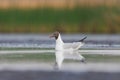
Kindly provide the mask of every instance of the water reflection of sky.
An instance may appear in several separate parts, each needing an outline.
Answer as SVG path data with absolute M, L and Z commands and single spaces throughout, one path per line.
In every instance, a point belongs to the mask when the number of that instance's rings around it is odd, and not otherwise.
M 55 44 L 55 43 L 54 39 L 50 39 L 49 36 L 49 34 L 0 34 L 0 47 L 17 47 L 28 48 L 26 47 L 31 48 L 54 48 Z M 86 43 L 82 48 L 116 48 L 114 49 L 120 48 L 120 36 L 118 35 L 91 35 L 85 34 L 87 35 L 83 34 L 72 34 L 70 35 L 62 35 L 63 41 L 66 42 L 72 42 L 77 41 L 79 40 L 85 36 L 89 37 L 85 40 L 85 44 Z

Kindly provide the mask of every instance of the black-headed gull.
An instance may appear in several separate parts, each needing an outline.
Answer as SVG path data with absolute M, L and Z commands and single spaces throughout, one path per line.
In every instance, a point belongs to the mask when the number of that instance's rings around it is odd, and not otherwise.
M 83 41 L 88 37 L 85 37 L 77 42 L 69 43 L 64 43 L 62 39 L 61 40 L 61 36 L 59 32 L 57 31 L 55 32 L 51 35 L 50 36 L 50 37 L 54 37 L 56 41 L 55 51 L 56 50 L 77 50 L 82 46 L 84 45 Z

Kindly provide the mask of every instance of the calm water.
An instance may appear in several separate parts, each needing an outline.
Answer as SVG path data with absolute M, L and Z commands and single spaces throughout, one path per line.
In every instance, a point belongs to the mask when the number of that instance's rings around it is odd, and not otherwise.
M 99 64 L 95 63 L 91 64 L 92 63 L 85 64 L 77 63 L 78 65 L 70 63 L 71 64 L 65 64 L 64 62 L 63 69 L 64 70 L 57 71 L 53 70 L 53 64 L 49 63 L 50 64 L 46 64 L 44 61 L 45 66 L 41 63 L 31 64 L 30 62 L 30 65 L 25 63 L 26 64 L 19 64 L 18 62 L 18 66 L 16 63 L 14 64 L 9 63 L 9 65 L 5 63 L 1 64 L 0 65 L 0 80 L 119 80 L 120 78 L 120 64 L 106 64 L 101 63 Z M 17 48 L 54 48 L 55 46 L 55 40 L 49 38 L 49 34 L 0 34 L 0 48 L 12 48 L 10 47 Z M 82 34 L 62 34 L 62 38 L 64 41 L 65 42 L 70 42 L 77 41 L 85 36 L 89 37 L 85 40 L 85 45 L 81 48 L 89 49 L 87 48 L 96 49 L 120 49 L 120 35 L 100 35 Z M 19 69 L 17 70 L 16 68 L 20 68 L 20 71 Z M 47 69 L 46 67 L 49 67 L 47 71 Z M 26 70 L 26 69 L 30 69 L 31 70 Z M 94 53 L 96 53 L 95 51 Z M 119 53 L 118 51 L 117 53 Z M 45 69 L 42 69 L 43 68 Z M 50 71 L 49 69 L 50 68 Z M 65 71 L 66 70 L 68 71 Z
M 24 48 L 54 48 L 55 46 L 55 41 L 54 39 L 50 39 L 49 36 L 49 34 L 0 34 L 0 47 L 10 47 L 11 49 L 11 47 L 15 48 L 13 47 Z M 111 48 L 109 49 L 113 48 L 111 49 L 119 49 L 120 47 L 120 35 L 100 35 L 84 34 L 62 34 L 62 38 L 64 42 L 72 42 L 77 41 L 81 39 L 85 36 L 87 36 L 87 39 L 85 41 L 85 45 L 81 48 L 93 48 L 106 49 L 104 48 L 108 49 Z
M 48 71 L 1 71 L 0 74 L 0 80 L 119 80 L 120 78 L 120 73 L 116 73 L 100 72 L 87 72 L 81 73 L 80 71 L 80 73 L 64 72 Z

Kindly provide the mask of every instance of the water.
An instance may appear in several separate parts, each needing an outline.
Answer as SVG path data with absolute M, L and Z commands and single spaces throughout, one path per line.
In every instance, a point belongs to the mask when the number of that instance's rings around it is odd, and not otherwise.
M 77 65 L 77 69 L 76 67 L 75 70 L 77 71 L 73 71 L 72 72 L 71 68 L 69 70 L 69 68 L 71 65 L 67 64 L 68 65 L 64 68 L 68 70 L 64 70 L 64 69 L 59 71 L 51 70 L 45 70 L 45 67 L 44 69 L 43 66 L 44 64 L 38 64 L 31 65 L 35 68 L 34 69 L 28 64 L 16 64 L 18 65 L 14 64 L 16 65 L 8 66 L 12 68 L 12 70 L 8 69 L 5 69 L 6 66 L 4 66 L 4 70 L 0 70 L 0 80 L 119 80 L 120 78 L 120 71 L 119 73 L 120 69 L 120 64 L 119 66 L 113 65 L 112 66 L 110 65 L 102 64 L 102 67 L 101 64 L 98 64 L 97 66 L 93 64 L 94 65 L 88 64 L 84 64 L 84 66 L 81 64 Z M 72 65 L 72 67 L 73 70 L 74 70 L 74 67 L 77 64 L 73 64 L 75 65 Z M 19 69 L 17 69 L 13 66 L 19 66 Z M 95 68 L 99 68 L 98 71 L 94 71 L 94 69 L 97 69 Z M 27 68 L 25 70 L 20 68 L 22 68 L 25 67 Z M 105 70 L 105 71 L 101 71 L 100 67 L 101 68 Z M 113 70 L 114 70 L 115 68 L 116 72 L 112 71 Z M 44 67 L 48 66 L 46 65 L 44 66 Z M 109 71 L 106 71 L 107 69 Z M 41 66 L 41 65 L 42 65 L 42 69 Z M 23 66 L 20 66 L 21 65 Z M 37 68 L 36 66 L 37 65 Z
M 55 41 L 54 39 L 50 39 L 49 36 L 49 34 L 0 34 L 0 47 L 3 48 L 54 48 L 55 46 Z M 85 36 L 87 36 L 87 39 L 85 41 L 85 45 L 81 48 L 91 48 L 106 49 L 119 49 L 120 47 L 120 35 L 100 35 L 84 34 L 62 34 L 62 38 L 64 42 L 72 42 L 77 41 L 81 39 Z
M 75 62 L 65 63 L 63 61 L 62 68 L 60 68 L 60 70 L 55 71 L 53 67 L 54 63 L 54 62 L 31 62 L 32 60 L 28 63 L 24 61 L 19 63 L 20 62 L 14 63 L 16 62 L 10 62 L 10 57 L 8 57 L 9 62 L 4 62 L 4 60 L 7 61 L 3 58 L 1 58 L 1 60 L 3 59 L 0 64 L 0 80 L 119 80 L 120 78 L 120 65 L 118 62 L 114 63 L 110 62 L 108 63 L 103 62 L 99 63 L 97 62 L 93 62 L 85 64 L 79 62 Z M 111 54 L 110 55 L 114 53 L 114 55 L 119 55 L 120 50 L 116 50 L 116 49 L 120 49 L 120 35 L 101 35 L 83 34 L 62 34 L 62 38 L 64 41 L 65 42 L 72 42 L 77 41 L 81 39 L 85 36 L 87 36 L 87 38 L 85 41 L 85 45 L 81 48 L 88 49 L 102 49 L 100 50 L 78 50 L 85 54 L 102 54 L 106 53 L 107 55 Z M 55 46 L 55 40 L 49 38 L 49 34 L 0 34 L 0 48 L 48 48 L 54 48 Z M 27 50 L 24 52 L 24 50 L 22 51 L 17 50 L 15 51 L 3 51 L 4 52 L 0 51 L 1 55 L 17 53 L 21 54 L 23 53 L 31 53 L 36 55 L 38 55 L 34 53 L 41 53 L 41 54 L 46 52 L 46 50 L 39 50 L 34 51 Z M 50 53 L 55 53 L 54 50 L 47 50 Z M 67 55 L 68 57 L 66 58 L 70 58 L 72 57 Z M 113 49 L 111 50 L 105 50 L 107 49 Z M 74 56 L 77 57 L 79 56 Z
M 119 74 L 120 75 L 119 71 L 118 73 L 99 72 L 88 72 L 80 73 L 64 72 L 48 71 L 1 71 L 0 74 L 0 80 L 119 80 L 120 78 Z

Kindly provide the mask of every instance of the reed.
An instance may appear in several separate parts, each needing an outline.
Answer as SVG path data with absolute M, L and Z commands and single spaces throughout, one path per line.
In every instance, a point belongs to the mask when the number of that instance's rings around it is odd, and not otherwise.
M 120 31 L 120 16 L 120 11 L 119 7 L 113 7 L 109 8 L 109 7 L 102 6 L 100 7 L 77 7 L 73 9 L 66 8 L 64 9 L 43 8 L 29 9 L 14 9 L 16 8 L 8 9 L 0 9 L 0 32 L 3 33 L 7 32 L 10 33 L 31 33 L 37 33 L 52 32 L 56 30 L 58 30 L 62 32 L 66 32 L 73 33 L 77 32 L 78 33 L 111 33 L 119 33 Z
M 110 6 L 108 7 L 115 6 L 119 6 L 120 2 L 119 0 L 0 0 L 0 8 L 5 8 L 3 9 L 11 8 L 15 7 L 13 8 L 19 8 L 23 9 L 28 8 L 41 8 L 45 7 L 58 8 L 67 8 L 65 7 L 69 8 L 73 8 L 77 6 L 84 6 L 82 7 L 87 6 L 91 7 L 102 6 Z

